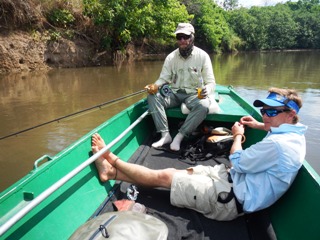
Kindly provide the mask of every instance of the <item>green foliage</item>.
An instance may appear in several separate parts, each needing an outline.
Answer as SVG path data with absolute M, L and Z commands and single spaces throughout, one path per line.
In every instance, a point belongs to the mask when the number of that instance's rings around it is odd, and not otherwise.
M 59 40 L 60 38 L 61 40 L 61 33 L 58 31 L 51 31 L 53 30 L 49 31 L 49 40 L 54 42 Z
M 180 4 L 178 0 L 168 0 L 164 1 L 156 0 L 147 0 L 143 1 L 137 0 L 84 0 L 84 13 L 94 20 L 95 24 L 105 27 L 105 38 L 106 42 L 105 46 L 109 46 L 114 50 L 125 48 L 128 43 L 132 41 L 143 41 L 143 38 L 152 39 L 159 43 L 166 41 L 172 44 L 172 35 L 178 22 L 189 22 L 192 17 L 187 12 L 185 6 Z
M 65 28 L 72 25 L 75 20 L 74 16 L 72 14 L 69 10 L 65 9 L 52 9 L 47 15 L 47 17 L 49 21 L 52 25 Z
M 297 2 L 289 2 L 285 4 L 277 4 L 276 6 L 264 7 L 253 7 L 249 9 L 242 8 L 227 12 L 227 17 L 229 25 L 233 30 L 243 41 L 243 48 L 247 50 L 281 49 L 300 48 L 320 48 L 320 9 L 319 0 L 301 0 Z
M 100 43 L 99 48 L 115 51 L 119 50 L 124 51 L 130 42 L 136 45 L 149 46 L 149 49 L 172 49 L 175 45 L 174 31 L 179 22 L 190 22 L 194 25 L 196 32 L 196 45 L 209 52 L 248 50 L 288 49 L 297 48 L 320 48 L 320 0 L 299 0 L 295 2 L 288 1 L 287 3 L 266 7 L 238 8 L 238 0 L 220 0 L 216 1 L 208 0 L 70 0 L 31 0 L 42 8 L 50 24 L 57 28 L 50 33 L 50 39 L 54 40 L 63 37 L 72 38 L 76 30 L 84 35 L 88 29 L 85 21 L 90 21 L 89 37 Z M 78 23 L 79 19 L 85 20 L 81 27 Z M 223 8 L 218 6 L 217 1 Z
M 271 19 L 267 31 L 267 49 L 289 49 L 294 47 L 297 34 L 297 25 L 293 18 L 289 8 L 281 4 L 279 4 L 274 7 L 269 8 Z
M 175 41 L 172 36 L 178 22 L 192 22 L 196 30 L 196 44 L 209 52 L 234 51 L 238 49 L 251 50 L 303 48 L 319 48 L 320 42 L 320 21 L 319 0 L 303 0 L 267 7 L 237 8 L 238 0 L 224 0 L 222 4 L 226 10 L 222 9 L 213 0 L 167 0 L 163 1 L 157 0 L 146 0 L 142 1 L 134 0 L 84 0 L 84 11 L 86 15 L 93 19 L 96 24 L 104 27 L 105 31 L 103 39 L 104 48 L 124 49 L 129 42 L 141 42 L 146 39 L 156 45 L 174 46 Z
M 221 49 L 232 45 L 231 42 L 227 43 L 222 42 L 228 40 L 232 41 L 233 38 L 226 20 L 225 18 L 223 9 L 218 6 L 214 1 L 208 0 L 192 0 L 182 2 L 187 6 L 188 12 L 194 15 L 194 19 L 193 23 L 196 30 L 196 43 L 201 47 L 210 52 L 212 51 L 219 52 L 221 51 Z M 232 50 L 231 48 L 226 50 Z
M 237 8 L 239 4 L 238 1 L 239 0 L 224 0 L 222 4 L 224 9 L 228 11 L 229 10 L 233 10 Z
M 258 46 L 256 45 L 257 39 L 257 33 L 255 33 L 255 30 L 259 28 L 259 26 L 256 18 L 249 14 L 248 10 L 244 8 L 241 8 L 241 9 L 234 11 L 229 12 L 228 17 L 228 21 L 230 25 L 233 29 L 234 31 L 244 42 L 243 48 L 246 49 L 258 49 Z
M 244 43 L 237 35 L 230 31 L 229 34 L 225 34 L 223 38 L 222 39 L 221 50 L 224 52 L 235 52 L 237 51 L 243 47 Z
M 287 6 L 291 9 L 293 18 L 297 24 L 297 31 L 296 48 L 320 48 L 320 0 L 313 0 L 309 1 L 303 0 L 305 1 L 299 1 L 294 3 L 292 2 L 287 3 Z

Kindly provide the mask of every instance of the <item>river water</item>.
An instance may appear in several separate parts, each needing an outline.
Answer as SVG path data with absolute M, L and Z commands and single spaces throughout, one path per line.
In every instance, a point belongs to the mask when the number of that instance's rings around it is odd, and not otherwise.
M 72 69 L 55 69 L 48 72 L 35 72 L 4 75 L 0 75 L 0 138 L 63 116 L 124 96 L 140 91 L 146 84 L 154 82 L 159 75 L 163 62 L 163 58 L 159 58 L 103 67 Z M 313 168 L 320 174 L 319 154 L 320 116 L 319 106 L 320 102 L 320 51 L 298 51 L 294 52 L 242 53 L 230 55 L 211 56 L 217 84 L 231 85 L 245 98 L 251 103 L 257 98 L 265 97 L 269 87 L 294 88 L 299 91 L 304 101 L 304 105 L 300 112 L 300 120 L 309 127 L 306 135 L 307 143 L 307 153 L 306 158 Z M 32 170 L 34 161 L 44 155 L 53 156 L 98 125 L 146 95 L 142 94 L 119 101 L 75 116 L 48 124 L 38 128 L 0 140 L 0 192 L 21 178 Z

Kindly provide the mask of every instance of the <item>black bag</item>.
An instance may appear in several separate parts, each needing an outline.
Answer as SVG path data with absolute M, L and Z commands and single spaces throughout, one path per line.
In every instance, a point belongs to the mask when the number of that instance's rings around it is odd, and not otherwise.
M 204 127 L 204 130 L 202 136 L 192 144 L 188 145 L 186 149 L 182 151 L 180 159 L 187 159 L 195 163 L 198 161 L 203 161 L 211 159 L 217 160 L 217 156 L 225 156 L 226 158 L 229 156 L 231 147 L 233 143 L 233 138 L 232 133 L 229 129 L 221 127 L 217 128 Z M 221 162 L 218 160 L 219 164 Z M 225 161 L 222 162 L 225 163 Z
M 206 149 L 216 156 L 224 155 L 228 155 L 230 154 L 230 150 L 233 143 L 233 136 L 231 130 L 230 130 L 226 128 L 220 127 L 219 128 L 215 128 L 211 130 L 209 135 L 206 139 L 205 144 Z

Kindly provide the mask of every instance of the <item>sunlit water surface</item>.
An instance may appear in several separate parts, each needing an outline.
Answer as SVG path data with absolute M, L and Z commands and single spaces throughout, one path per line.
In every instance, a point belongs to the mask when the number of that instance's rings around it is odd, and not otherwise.
M 13 74 L 0 76 L 0 137 L 5 136 L 72 113 L 139 91 L 147 84 L 155 81 L 159 75 L 163 63 L 163 59 L 138 61 L 129 64 L 124 62 L 123 65 L 94 68 L 68 69 L 55 69 L 47 73 L 39 72 Z M 224 85 L 232 85 L 242 97 L 247 99 L 250 104 L 257 98 L 265 97 L 269 87 L 295 88 L 299 91 L 304 101 L 304 105 L 299 114 L 301 122 L 309 126 L 306 136 L 307 142 L 307 154 L 306 158 L 316 171 L 320 173 L 319 157 L 320 112 L 319 108 L 320 100 L 320 52 L 273 52 L 271 53 L 244 53 L 232 55 L 211 56 L 217 83 Z M 144 93 L 91 111 L 37 128 L 15 136 L 0 140 L 0 192 L 32 170 L 34 161 L 45 154 L 53 156 L 82 136 L 115 114 L 147 95 Z

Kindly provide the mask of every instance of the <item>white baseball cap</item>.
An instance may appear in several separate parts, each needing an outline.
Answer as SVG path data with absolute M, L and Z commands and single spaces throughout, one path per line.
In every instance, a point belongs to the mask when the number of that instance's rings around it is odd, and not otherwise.
M 189 23 L 179 23 L 175 32 L 175 34 L 177 34 L 181 33 L 186 35 L 190 35 L 195 33 L 194 27 Z

